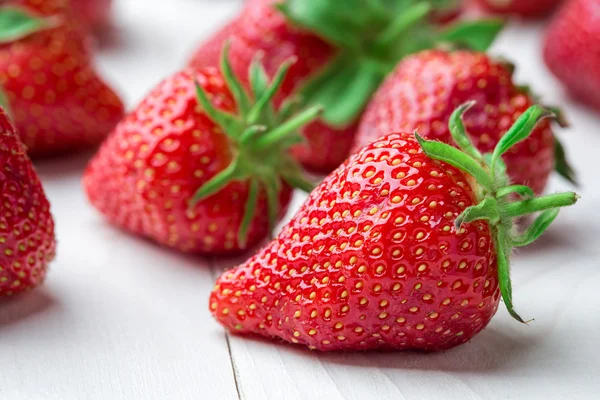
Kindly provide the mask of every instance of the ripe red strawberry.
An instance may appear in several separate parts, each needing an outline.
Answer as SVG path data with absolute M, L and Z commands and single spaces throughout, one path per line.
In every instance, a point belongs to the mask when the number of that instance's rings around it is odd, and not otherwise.
M 276 239 L 245 263 L 223 274 L 218 280 L 210 299 L 210 309 L 219 322 L 234 332 L 275 337 L 321 350 L 409 349 L 443 350 L 468 341 L 486 326 L 496 312 L 501 294 L 511 315 L 522 321 L 512 306 L 508 259 L 512 248 L 529 243 L 541 234 L 558 214 L 558 207 L 576 202 L 574 192 L 529 199 L 533 192 L 525 186 L 507 187 L 500 155 L 514 143 L 524 139 L 538 121 L 549 115 L 537 105 L 526 112 L 501 143 L 488 163 L 468 140 L 460 119 L 464 106 L 455 114 L 453 131 L 464 152 L 440 142 L 428 141 L 412 134 L 393 134 L 373 142 L 351 157 L 316 188 L 296 215 Z M 518 216 L 544 210 L 523 236 L 515 236 L 511 221 Z M 507 202 L 508 195 L 515 192 L 528 197 L 525 201 Z
M 374 0 L 366 3 L 362 0 L 249 0 L 241 14 L 198 49 L 189 64 L 196 68 L 218 65 L 217 50 L 227 38 L 231 39 L 231 57 L 233 68 L 239 75 L 244 74 L 255 54 L 262 53 L 268 75 L 272 76 L 281 62 L 292 55 L 299 60 L 291 69 L 275 103 L 296 94 L 309 104 L 319 104 L 325 107 L 323 118 L 305 127 L 303 133 L 307 141 L 293 149 L 295 157 L 308 169 L 320 173 L 329 172 L 340 164 L 348 155 L 359 117 L 372 94 L 386 75 L 403 56 L 422 48 L 429 48 L 441 42 L 461 43 L 482 50 L 488 47 L 502 25 L 496 22 L 470 22 L 468 27 L 456 25 L 441 30 L 429 22 L 428 16 L 432 10 L 429 0 L 414 3 Z M 445 10 L 454 0 L 438 0 L 433 11 Z
M 101 28 L 109 23 L 112 9 L 112 0 L 72 0 L 72 6 L 75 16 L 81 20 L 86 25 L 93 28 Z
M 79 27 L 60 15 L 44 19 L 22 6 L 9 5 L 0 7 L 0 17 L 11 21 L 0 33 L 0 88 L 4 93 L 5 100 L 13 116 L 14 122 L 31 156 L 44 156 L 76 150 L 96 145 L 103 139 L 123 116 L 123 105 L 118 97 L 98 76 L 92 65 L 86 41 Z
M 498 14 L 513 15 L 529 18 L 544 16 L 553 11 L 563 0 L 476 0 L 484 9 Z
M 233 77 L 229 64 L 224 62 L 222 73 L 213 67 L 198 71 L 187 69 L 168 78 L 158 85 L 135 110 L 120 123 L 89 165 L 84 177 L 84 185 L 91 203 L 116 225 L 182 251 L 209 254 L 234 252 L 248 248 L 263 239 L 277 218 L 284 214 L 291 197 L 291 186 L 311 189 L 301 177 L 300 168 L 288 155 L 287 148 L 302 138 L 295 130 L 318 115 L 318 108 L 313 108 L 292 117 L 293 108 L 287 107 L 276 115 L 269 102 L 291 64 L 285 63 L 269 88 L 264 71 L 256 62 L 251 68 L 252 96 L 246 94 L 237 78 Z M 196 80 L 202 88 L 195 91 Z
M 4 110 L 0 106 L 0 163 L 2 167 L 0 174 L 0 191 L 2 199 L 0 209 L 0 296 L 10 295 L 29 290 L 37 286 L 44 280 L 49 262 L 53 260 L 55 252 L 54 224 L 49 204 L 40 181 L 22 143 L 5 115 Z
M 574 0 L 566 3 L 550 24 L 544 40 L 544 60 L 550 69 L 562 82 L 572 94 L 584 102 L 600 110 L 600 0 Z
M 419 130 L 420 134 L 427 138 L 453 143 L 447 122 L 455 108 L 467 101 L 474 100 L 478 103 L 466 113 L 465 122 L 469 134 L 478 149 L 485 153 L 492 151 L 500 139 L 523 112 L 537 101 L 523 88 L 515 85 L 512 79 L 512 68 L 504 62 L 495 61 L 485 54 L 468 51 L 447 52 L 440 50 L 420 52 L 405 59 L 387 79 L 373 98 L 363 117 L 354 146 L 355 150 L 390 132 Z M 573 173 L 566 163 L 562 149 L 555 140 L 549 121 L 543 121 L 534 131 L 527 141 L 520 143 L 504 156 L 509 175 L 514 183 L 530 186 L 538 194 L 543 192 L 551 172 L 554 168 L 572 180 Z M 555 146 L 559 157 L 555 161 Z

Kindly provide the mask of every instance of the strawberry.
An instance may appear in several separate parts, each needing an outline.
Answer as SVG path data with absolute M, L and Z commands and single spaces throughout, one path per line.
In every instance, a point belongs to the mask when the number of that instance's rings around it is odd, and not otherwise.
M 600 0 L 574 0 L 566 3 L 550 24 L 544 39 L 544 59 L 547 66 L 562 82 L 574 96 L 600 111 Z
M 508 186 L 501 155 L 515 143 L 526 138 L 536 123 L 549 115 L 542 107 L 534 106 L 522 116 L 490 155 L 482 156 L 468 140 L 461 117 L 467 105 L 457 110 L 453 118 L 453 133 L 462 149 L 407 133 L 392 134 L 369 144 L 353 155 L 318 186 L 279 236 L 248 261 L 220 276 L 210 297 L 210 309 L 216 319 L 227 328 L 237 333 L 274 337 L 320 350 L 412 349 L 441 350 L 465 343 L 485 327 L 496 312 L 501 296 L 512 316 L 523 321 L 513 309 L 509 271 L 509 260 L 511 249 L 531 242 L 543 232 L 558 214 L 558 207 L 573 204 L 578 197 L 572 192 L 534 198 L 531 189 L 524 186 Z M 531 227 L 520 236 L 512 229 L 514 217 L 542 211 Z M 528 199 L 509 202 L 509 195 L 515 192 Z
M 112 0 L 72 0 L 72 6 L 75 16 L 81 20 L 84 24 L 93 28 L 100 28 L 108 24 L 110 20 L 112 5 Z
M 432 50 L 419 53 L 405 59 L 387 79 L 373 98 L 363 117 L 354 146 L 355 150 L 390 132 L 419 130 L 420 134 L 427 138 L 452 143 L 451 133 L 448 127 L 448 121 L 454 109 L 466 101 L 476 100 L 477 104 L 469 110 L 465 116 L 469 134 L 479 150 L 485 153 L 493 149 L 514 121 L 536 101 L 523 87 L 516 86 L 512 79 L 513 67 L 504 62 L 496 61 L 482 53 L 467 51 L 448 52 L 441 50 Z M 554 138 L 549 121 L 542 121 L 527 140 L 520 143 L 504 156 L 509 175 L 513 182 L 530 186 L 538 194 L 542 193 L 554 167 L 567 178 L 573 181 L 573 173 L 565 160 L 563 149 Z M 555 161 L 555 149 L 558 156 Z
M 8 120 L 4 110 L 0 106 L 0 163 L 2 167 L 0 174 L 0 191 L 2 197 L 0 219 L 0 296 L 10 295 L 29 290 L 37 286 L 44 280 L 48 264 L 54 259 L 56 243 L 54 232 L 54 224 L 49 204 L 38 176 L 27 154 L 24 146 L 17 135 L 14 128 Z
M 476 0 L 479 5 L 486 10 L 494 13 L 508 15 L 514 15 L 527 18 L 541 17 L 547 15 L 553 11 L 563 0 Z
M 436 0 L 434 9 L 428 1 L 406 2 L 379 0 L 365 2 L 361 0 L 249 0 L 241 14 L 198 49 L 189 63 L 196 68 L 218 65 L 217 50 L 226 38 L 231 39 L 231 59 L 234 70 L 240 75 L 244 73 L 256 53 L 262 53 L 268 75 L 272 77 L 281 61 L 292 56 L 298 59 L 282 85 L 281 95 L 276 100 L 276 106 L 285 98 L 299 95 L 308 105 L 319 104 L 325 107 L 324 117 L 302 129 L 307 142 L 292 149 L 295 156 L 306 168 L 319 173 L 327 173 L 339 165 L 348 156 L 359 118 L 370 97 L 386 75 L 402 57 L 419 49 L 432 47 L 440 42 L 455 43 L 485 51 L 502 26 L 497 21 L 467 22 L 440 29 L 429 21 L 428 15 L 436 18 L 435 10 L 443 13 L 455 0 Z
M 4 22 L 0 31 L 0 88 L 4 93 L 5 104 L 11 111 L 16 126 L 31 156 L 45 156 L 77 150 L 95 145 L 102 141 L 123 115 L 123 105 L 119 98 L 98 76 L 92 65 L 86 40 L 78 26 L 63 15 L 44 17 L 23 6 L 9 5 L 0 6 L 0 21 Z
M 295 130 L 318 115 L 319 108 L 313 107 L 294 116 L 294 103 L 289 102 L 276 114 L 269 103 L 291 64 L 285 62 L 269 87 L 264 70 L 257 61 L 250 68 L 252 94 L 246 93 L 232 71 L 229 63 L 224 58 L 221 72 L 214 67 L 200 70 L 186 69 L 164 80 L 118 125 L 89 165 L 84 175 L 84 186 L 90 200 L 111 222 L 130 231 L 153 239 L 159 243 L 187 252 L 206 254 L 230 253 L 243 250 L 262 240 L 278 218 L 284 214 L 292 193 L 291 186 L 310 190 L 310 185 L 303 179 L 299 167 L 288 154 L 287 148 L 302 138 Z

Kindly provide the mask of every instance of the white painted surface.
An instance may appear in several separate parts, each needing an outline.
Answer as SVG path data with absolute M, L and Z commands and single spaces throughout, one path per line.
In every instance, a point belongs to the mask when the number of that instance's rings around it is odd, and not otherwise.
M 539 56 L 539 26 L 512 26 L 495 46 L 494 53 L 508 55 L 518 63 L 517 79 L 529 83 L 549 102 L 563 104 L 574 127 L 562 134 L 584 186 L 579 190 L 583 197 L 577 206 L 562 213 L 548 234 L 535 245 L 521 250 L 514 259 L 513 274 L 516 307 L 523 316 L 537 319 L 528 327 L 518 325 L 502 309 L 487 329 L 469 343 L 442 354 L 396 353 L 325 354 L 261 340 L 230 336 L 231 352 L 224 332 L 208 314 L 206 302 L 215 274 L 235 262 L 231 260 L 210 261 L 179 255 L 110 228 L 85 201 L 79 182 L 86 156 L 38 164 L 57 222 L 59 253 L 43 288 L 0 304 L 0 400 L 44 399 L 261 399 L 399 399 L 595 399 L 600 397 L 600 312 L 600 211 L 600 191 L 596 153 L 600 147 L 600 116 L 568 100 L 544 68 Z M 179 67 L 197 42 L 233 14 L 239 2 L 187 0 L 156 0 L 116 0 L 119 35 L 112 46 L 101 48 L 100 68 L 132 107 L 160 79 Z M 563 182 L 555 180 L 551 190 L 566 188 Z

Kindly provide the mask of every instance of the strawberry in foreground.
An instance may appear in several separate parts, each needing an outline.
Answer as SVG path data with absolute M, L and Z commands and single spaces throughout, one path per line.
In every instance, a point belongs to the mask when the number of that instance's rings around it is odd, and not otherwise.
M 182 251 L 209 254 L 231 253 L 246 249 L 262 240 L 286 210 L 294 187 L 310 190 L 311 186 L 302 176 L 301 169 L 289 155 L 287 148 L 302 139 L 296 130 L 319 115 L 320 110 L 317 106 L 295 114 L 296 102 L 287 102 L 276 114 L 270 103 L 292 62 L 284 62 L 271 84 L 257 59 L 250 68 L 251 93 L 246 93 L 232 71 L 224 52 L 221 69 L 207 68 L 199 71 L 188 69 L 171 76 L 158 85 L 137 108 L 120 123 L 89 165 L 84 176 L 84 187 L 92 204 L 116 225 Z
M 123 116 L 123 105 L 118 97 L 98 76 L 92 65 L 86 39 L 78 25 L 64 14 L 49 15 L 39 13 L 37 9 L 29 8 L 23 5 L 13 5 L 9 2 L 0 6 L 0 101 L 9 111 L 21 137 L 32 157 L 53 155 L 90 147 L 99 144 Z M 63 10 L 58 6 L 50 9 Z
M 434 47 L 442 43 L 463 46 L 485 51 L 503 25 L 495 20 L 458 23 L 442 28 L 430 22 L 437 12 L 443 12 L 456 3 L 452 0 L 436 0 L 433 8 L 430 1 L 342 0 L 249 0 L 241 14 L 198 49 L 190 63 L 195 68 L 218 65 L 217 51 L 227 38 L 231 38 L 231 63 L 240 77 L 244 74 L 256 53 L 263 53 L 266 72 L 272 77 L 282 60 L 292 56 L 298 59 L 282 85 L 281 95 L 276 98 L 276 105 L 289 96 L 299 96 L 309 105 L 320 104 L 326 108 L 322 118 L 305 127 L 302 131 L 307 141 L 293 148 L 294 156 L 307 168 L 318 173 L 328 173 L 341 164 L 348 156 L 359 118 L 370 98 L 384 78 L 402 58 L 421 49 Z
M 0 106 L 0 163 L 2 167 L 0 174 L 1 211 L 0 216 L 0 296 L 10 295 L 29 290 L 37 286 L 44 280 L 48 264 L 54 259 L 56 243 L 54 233 L 54 224 L 49 204 L 40 181 L 22 143 L 8 120 L 4 110 Z
M 468 51 L 454 51 L 432 50 L 418 53 L 405 59 L 388 77 L 373 98 L 364 114 L 353 148 L 358 149 L 370 142 L 391 132 L 411 132 L 417 128 L 423 137 L 452 144 L 453 140 L 448 125 L 449 118 L 459 105 L 472 100 L 478 102 L 465 113 L 465 123 L 470 138 L 481 152 L 490 153 L 517 118 L 537 101 L 527 88 L 515 85 L 512 76 L 515 68 L 504 61 L 497 61 L 483 53 Z M 574 172 L 567 162 L 563 148 L 553 134 L 550 121 L 541 121 L 526 140 L 518 144 L 503 156 L 512 182 L 529 186 L 539 195 L 543 191 L 554 168 L 567 180 L 574 181 Z
M 563 0 L 475 0 L 486 10 L 494 13 L 508 15 L 514 15 L 527 18 L 533 18 L 547 15 L 553 11 Z
M 566 3 L 562 9 L 558 12 L 549 26 L 544 41 L 544 59 L 547 66 L 562 82 L 574 96 L 600 111 L 600 0 L 573 0 Z
M 527 245 L 541 235 L 558 214 L 559 207 L 573 205 L 578 197 L 573 193 L 564 193 L 535 198 L 532 190 L 525 186 L 509 186 L 501 155 L 530 134 L 535 126 L 551 114 L 537 105 L 527 110 L 498 144 L 493 153 L 483 155 L 469 142 L 461 118 L 470 103 L 456 110 L 451 120 L 451 131 L 462 151 L 444 143 L 425 140 L 416 134 L 400 133 L 381 138 L 354 154 L 315 189 L 293 219 L 276 239 L 245 263 L 223 274 L 218 280 L 210 299 L 210 309 L 217 320 L 231 331 L 274 337 L 320 350 L 409 349 L 443 350 L 468 341 L 488 324 L 496 311 L 501 297 L 512 316 L 523 323 L 513 308 L 509 267 L 512 248 Z M 515 218 L 536 212 L 542 212 L 522 235 L 516 234 L 512 226 Z M 509 202 L 512 193 L 521 196 L 517 201 Z

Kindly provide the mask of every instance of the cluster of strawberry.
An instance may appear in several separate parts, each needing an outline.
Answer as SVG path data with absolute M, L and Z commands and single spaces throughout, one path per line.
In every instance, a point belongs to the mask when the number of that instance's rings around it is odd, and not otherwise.
M 123 117 L 124 111 L 120 98 L 98 76 L 92 64 L 92 52 L 90 44 L 91 29 L 105 20 L 110 1 L 56 0 L 2 0 L 0 4 L 0 161 L 2 165 L 0 173 L 1 201 L 0 234 L 1 258 L 0 267 L 0 295 L 9 295 L 30 289 L 43 281 L 48 263 L 54 258 L 55 248 L 54 224 L 48 201 L 29 157 L 44 157 L 97 146 Z
M 514 66 L 485 53 L 504 24 L 498 19 L 461 20 L 454 1 L 318 0 L 249 0 L 240 14 L 199 48 L 186 68 L 163 80 L 139 105 L 117 124 L 87 168 L 82 181 L 90 202 L 115 225 L 181 251 L 205 255 L 221 255 L 245 251 L 262 242 L 286 213 L 294 187 L 311 193 L 305 203 L 278 236 L 243 264 L 221 275 L 210 297 L 210 309 L 217 320 L 232 331 L 275 337 L 321 350 L 393 349 L 445 349 L 467 341 L 488 325 L 502 298 L 512 316 L 524 322 L 513 309 L 509 265 L 512 248 L 530 244 L 546 230 L 562 207 L 576 203 L 575 192 L 541 195 L 553 170 L 574 181 L 562 147 L 553 132 L 552 119 L 562 122 L 555 110 L 540 106 L 534 94 L 513 81 Z M 17 182 L 11 176 L 28 173 L 39 195 L 36 217 L 28 217 L 29 230 L 10 222 L 3 243 L 6 256 L 24 254 L 0 274 L 11 286 L 0 286 L 0 293 L 16 291 L 15 282 L 31 288 L 42 280 L 47 262 L 54 253 L 51 218 L 37 178 L 27 162 L 23 149 L 6 121 L 1 130 L 17 144 L 2 144 L 2 159 L 15 159 L 15 166 L 4 171 L 8 194 Z M 78 51 L 58 62 L 44 59 L 43 68 L 63 71 L 51 93 L 83 95 L 69 104 L 69 116 L 77 120 L 78 138 L 104 136 L 120 106 L 104 85 L 101 93 L 90 94 L 89 80 L 101 87 L 86 61 L 87 81 L 72 66 L 83 66 L 85 51 L 68 41 Z M 29 57 L 17 75 L 1 80 L 19 132 L 34 155 L 41 125 L 28 143 L 28 126 L 56 115 L 63 103 L 57 103 L 53 113 L 43 108 L 48 91 L 15 90 L 11 85 L 43 56 L 27 53 L 27 45 L 60 28 L 27 16 L 37 28 L 18 35 L 6 58 L 25 52 Z M 316 188 L 303 170 L 327 175 Z M 74 128 L 77 123 L 60 120 L 51 130 Z M 16 231 L 40 239 L 31 246 Z M 26 213 L 32 206 L 28 203 L 12 209 Z M 60 149 L 80 147 L 65 140 Z M 35 84 L 38 69 L 26 76 Z M 521 226 L 514 221 L 530 221 L 529 226 Z M 70 90 L 69 76 L 78 87 Z

